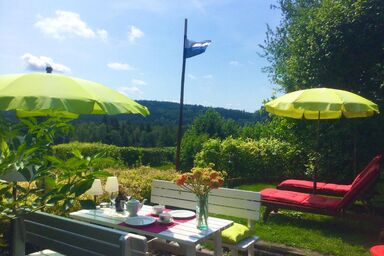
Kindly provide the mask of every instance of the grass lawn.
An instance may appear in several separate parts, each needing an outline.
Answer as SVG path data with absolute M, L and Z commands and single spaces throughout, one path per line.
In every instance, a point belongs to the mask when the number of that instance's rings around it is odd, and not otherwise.
M 279 211 L 279 214 L 271 214 L 267 224 L 260 221 L 255 225 L 255 234 L 259 236 L 262 240 L 274 242 L 283 244 L 297 248 L 307 249 L 326 254 L 351 256 L 369 255 L 369 247 L 373 245 L 377 242 L 379 231 L 382 226 L 371 219 L 367 218 L 363 220 L 351 220 L 339 217 L 334 217 L 290 211 Z M 238 189 L 257 191 L 267 187 L 275 187 L 275 184 L 254 184 L 238 186 Z

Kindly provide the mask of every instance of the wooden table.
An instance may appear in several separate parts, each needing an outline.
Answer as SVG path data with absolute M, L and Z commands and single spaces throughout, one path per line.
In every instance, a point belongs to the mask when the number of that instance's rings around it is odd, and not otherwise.
M 92 210 L 82 210 L 75 212 L 69 214 L 71 218 L 87 222 L 101 225 L 129 232 L 133 232 L 139 234 L 176 242 L 182 247 L 186 247 L 186 255 L 189 256 L 196 255 L 196 246 L 208 238 L 213 237 L 214 239 L 214 244 L 215 248 L 214 255 L 221 256 L 222 254 L 222 245 L 221 232 L 232 225 L 234 221 L 211 217 L 208 218 L 208 225 L 209 229 L 205 231 L 200 230 L 196 228 L 196 219 L 194 218 L 171 227 L 158 233 L 156 233 L 138 228 L 133 226 L 121 225 L 128 216 L 128 213 L 116 213 L 115 209 L 105 208 L 100 209 Z M 152 208 L 151 206 L 144 205 L 142 209 L 139 211 L 138 215 L 150 215 Z

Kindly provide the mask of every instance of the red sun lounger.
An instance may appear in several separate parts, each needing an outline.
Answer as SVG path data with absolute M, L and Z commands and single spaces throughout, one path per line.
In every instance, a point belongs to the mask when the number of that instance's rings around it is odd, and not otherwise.
M 384 256 L 384 245 L 377 245 L 370 248 L 370 254 L 373 256 Z
M 378 178 L 380 170 L 380 163 L 377 162 L 369 167 L 367 171 L 357 177 L 351 186 L 350 190 L 346 192 L 343 198 L 335 198 L 312 194 L 268 188 L 261 191 L 261 199 L 262 205 L 266 207 L 263 218 L 266 222 L 270 213 L 279 209 L 287 209 L 305 212 L 309 212 L 327 215 L 336 215 L 345 211 L 349 206 L 353 204 L 356 199 L 374 184 L 374 181 Z
M 380 162 L 382 157 L 381 155 L 377 155 L 377 156 L 373 158 L 369 164 L 358 174 L 352 184 L 345 185 L 341 184 L 326 183 L 322 182 L 317 182 L 316 194 L 336 196 L 343 196 L 350 190 L 352 186 L 355 182 L 357 180 L 363 175 L 374 165 Z M 288 179 L 280 183 L 277 187 L 278 189 L 308 193 L 312 193 L 313 189 L 313 181 L 303 180 L 292 179 Z

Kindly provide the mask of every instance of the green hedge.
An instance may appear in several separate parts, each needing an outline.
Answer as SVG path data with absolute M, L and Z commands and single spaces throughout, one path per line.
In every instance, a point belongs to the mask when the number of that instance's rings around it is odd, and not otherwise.
M 175 149 L 171 147 L 159 148 L 151 148 L 129 147 L 120 147 L 112 145 L 108 145 L 100 143 L 88 143 L 72 142 L 67 144 L 61 144 L 54 146 L 54 152 L 57 157 L 63 159 L 68 159 L 71 155 L 71 150 L 77 149 L 85 156 L 89 156 L 93 155 L 97 153 L 104 153 L 105 157 L 114 159 L 118 161 L 122 161 L 125 165 L 129 166 L 146 165 L 156 166 L 161 165 L 165 163 L 174 162 L 175 153 Z
M 118 177 L 119 183 L 122 187 L 124 187 L 127 194 L 137 199 L 141 200 L 145 198 L 149 200 L 151 195 L 151 185 L 153 179 L 158 179 L 171 181 L 175 178 L 178 173 L 174 169 L 164 170 L 158 170 L 158 169 L 146 166 L 143 166 L 135 168 L 120 168 L 116 169 L 112 168 L 107 170 L 112 173 Z
M 247 178 L 267 181 L 276 180 L 280 180 L 285 177 L 287 178 L 300 175 L 305 172 L 305 166 L 308 161 L 307 155 L 303 154 L 300 149 L 288 142 L 273 138 L 263 138 L 259 140 L 245 139 L 236 139 L 229 137 L 221 141 L 218 139 L 210 139 L 204 144 L 202 149 L 197 155 L 195 161 L 195 165 L 200 166 L 205 166 L 210 163 L 214 163 L 216 169 L 228 172 L 228 178 Z

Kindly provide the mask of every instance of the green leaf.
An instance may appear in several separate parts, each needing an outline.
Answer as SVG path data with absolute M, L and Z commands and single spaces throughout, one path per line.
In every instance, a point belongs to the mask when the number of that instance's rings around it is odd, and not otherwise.
M 81 159 L 80 161 L 78 158 L 71 158 L 66 161 L 65 160 L 65 165 L 68 169 L 69 168 L 73 169 L 78 168 L 85 164 L 85 161 Z
M 30 128 L 34 127 L 35 124 L 32 122 L 34 120 L 26 119 L 20 119 L 20 122 L 29 127 Z
M 56 179 L 50 176 L 46 176 L 45 178 L 45 182 L 46 186 L 52 188 L 56 186 Z
M 66 198 L 65 197 L 64 195 L 56 195 L 52 197 L 47 201 L 47 204 L 55 204 L 60 201 Z
M 72 192 L 74 192 L 76 197 L 81 195 L 85 193 L 88 189 L 90 189 L 92 185 L 94 180 L 92 179 L 86 179 L 79 182 L 73 187 Z
M 6 141 L 2 139 L 0 142 L 0 147 L 1 153 L 5 156 L 3 157 L 8 157 L 10 153 L 9 147 Z
M 24 154 L 25 154 L 26 145 L 27 144 L 23 143 L 19 145 L 17 149 L 17 155 L 20 156 Z
M 30 181 L 32 177 L 31 175 L 32 173 L 28 168 L 24 168 L 24 164 L 23 167 L 23 168 L 18 171 L 24 176 L 27 181 Z
M 29 156 L 39 149 L 38 147 L 35 147 L 31 148 L 25 151 L 24 154 L 25 156 Z
M 80 151 L 81 150 L 75 149 L 70 152 L 76 157 L 80 159 L 83 159 L 83 156 Z
M 45 156 L 45 159 L 57 165 L 61 165 L 63 162 L 63 161 L 53 156 Z
M 82 208 L 85 209 L 96 209 L 96 205 L 94 201 L 93 200 L 89 200 L 90 199 L 86 200 L 80 200 L 79 202 Z
M 66 184 L 62 186 L 59 190 L 60 193 L 67 193 L 72 190 L 73 184 Z

